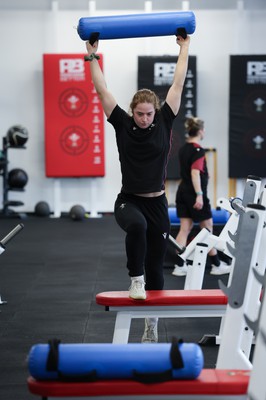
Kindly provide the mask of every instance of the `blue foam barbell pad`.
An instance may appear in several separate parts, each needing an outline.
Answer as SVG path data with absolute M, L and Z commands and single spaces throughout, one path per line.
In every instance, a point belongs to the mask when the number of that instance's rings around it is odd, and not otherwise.
M 28 368 L 31 376 L 37 380 L 56 380 L 63 376 L 64 378 L 69 377 L 75 378 L 87 376 L 94 371 L 98 379 L 131 379 L 134 375 L 134 371 L 141 373 L 161 373 L 167 370 L 172 370 L 172 375 L 173 379 L 196 379 L 199 375 L 204 365 L 202 350 L 198 344 L 190 343 L 176 343 L 180 351 L 183 362 L 183 368 L 173 369 L 170 357 L 171 343 L 153 344 L 139 344 L 135 343 L 125 344 L 105 344 L 59 344 L 58 349 L 58 371 L 53 371 L 47 370 L 47 360 L 50 349 L 49 344 L 38 344 L 33 346 L 30 351 L 28 359 Z
M 230 216 L 230 214 L 227 210 L 221 209 L 212 209 L 213 224 L 226 224 Z M 178 224 L 180 224 L 180 220 L 178 216 L 177 217 L 177 212 L 175 207 L 169 207 L 168 209 L 168 213 L 170 220 L 171 225 Z
M 79 35 L 82 40 L 90 40 L 92 35 L 97 34 L 97 39 L 115 39 L 141 37 L 176 35 L 178 29 L 184 29 L 187 34 L 191 34 L 195 32 L 196 25 L 195 14 L 191 11 L 185 11 L 183 12 L 175 12 L 153 13 L 121 15 L 110 16 L 88 17 L 80 18 L 77 29 Z
M 177 214 L 177 211 L 175 207 L 169 207 L 168 209 L 168 213 L 170 221 L 170 223 L 171 225 L 176 224 L 180 224 L 180 220 Z
M 226 210 L 222 209 L 212 209 L 212 213 L 213 221 L 214 224 L 226 224 L 231 214 Z

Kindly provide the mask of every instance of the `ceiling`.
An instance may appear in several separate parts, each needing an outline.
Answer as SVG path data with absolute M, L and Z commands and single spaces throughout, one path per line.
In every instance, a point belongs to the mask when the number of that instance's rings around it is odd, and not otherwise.
M 149 0 L 152 6 L 152 11 L 161 10 L 178 10 L 182 9 L 185 2 L 190 10 L 195 10 L 199 9 L 206 10 L 222 10 L 235 9 L 239 8 L 249 10 L 259 10 L 266 9 L 266 0 L 188 0 L 184 1 L 180 0 Z M 0 0 L 0 10 L 11 10 L 15 11 L 22 10 L 51 10 L 53 2 L 56 2 L 59 10 L 85 10 L 89 8 L 90 0 Z M 94 0 L 96 10 L 140 10 L 145 8 L 145 0 Z

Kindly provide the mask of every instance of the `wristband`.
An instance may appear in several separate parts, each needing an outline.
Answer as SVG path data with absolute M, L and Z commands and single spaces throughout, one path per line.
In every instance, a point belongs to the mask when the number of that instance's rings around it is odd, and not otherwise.
M 84 58 L 85 61 L 90 61 L 90 62 L 94 59 L 95 59 L 99 60 L 100 58 L 100 56 L 94 53 L 90 54 L 92 55 L 85 55 Z
M 196 191 L 196 195 L 203 195 L 203 192 L 201 191 L 197 192 Z

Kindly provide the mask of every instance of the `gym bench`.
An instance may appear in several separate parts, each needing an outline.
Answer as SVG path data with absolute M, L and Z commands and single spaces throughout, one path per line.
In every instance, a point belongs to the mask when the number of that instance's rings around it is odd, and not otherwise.
M 96 303 L 105 307 L 105 311 L 113 311 L 117 313 L 116 318 L 113 337 L 113 343 L 128 343 L 131 323 L 132 318 L 144 318 L 148 317 L 169 318 L 209 317 L 224 317 L 227 305 L 227 296 L 219 289 L 209 289 L 201 290 L 164 290 L 146 291 L 147 296 L 146 300 L 136 300 L 129 298 L 129 291 L 102 292 L 96 295 Z
M 100 398 L 120 399 L 131 399 L 137 396 L 138 400 L 157 399 L 194 400 L 219 400 L 223 399 L 230 400 L 247 400 L 247 393 L 250 371 L 242 370 L 231 370 L 203 369 L 197 379 L 193 380 L 174 380 L 158 383 L 146 384 L 131 380 L 105 380 L 94 382 L 73 382 L 51 381 L 38 381 L 30 376 L 27 380 L 28 389 L 32 394 L 41 396 L 42 400 L 47 400 L 52 397 L 76 399 L 80 397 L 89 397 L 96 400 Z

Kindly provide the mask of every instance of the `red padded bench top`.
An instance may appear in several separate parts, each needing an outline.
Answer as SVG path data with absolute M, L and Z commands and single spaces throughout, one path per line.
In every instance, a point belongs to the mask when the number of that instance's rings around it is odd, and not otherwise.
M 250 371 L 236 370 L 203 369 L 198 379 L 194 380 L 177 380 L 160 383 L 150 384 L 141 383 L 130 380 L 106 380 L 88 383 L 78 382 L 73 383 L 69 382 L 49 381 L 37 381 L 30 376 L 27 381 L 29 391 L 33 394 L 45 397 L 67 397 L 74 396 L 78 397 L 107 396 L 146 395 L 232 395 L 237 395 L 246 394 L 250 375 Z
M 204 290 L 200 289 L 201 290 L 162 290 L 146 291 L 147 296 L 146 300 L 136 300 L 129 298 L 129 291 L 124 291 L 104 292 L 96 294 L 96 303 L 107 307 L 112 306 L 116 307 L 131 306 L 160 306 L 191 305 L 220 305 L 227 304 L 227 296 L 219 289 L 208 289 Z

